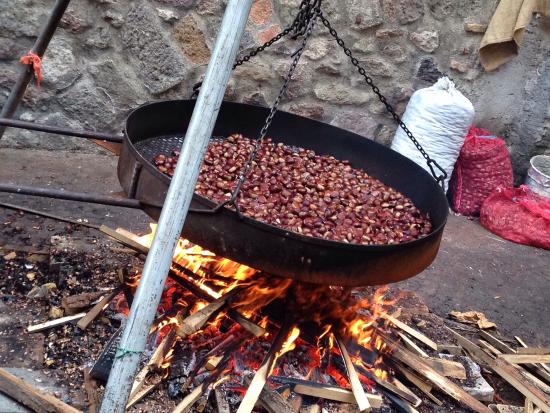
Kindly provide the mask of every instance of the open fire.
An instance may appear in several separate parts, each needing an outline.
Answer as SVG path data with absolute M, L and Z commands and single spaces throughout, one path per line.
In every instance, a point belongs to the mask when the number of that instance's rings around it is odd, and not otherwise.
M 171 396 L 184 398 L 173 412 L 206 411 L 210 394 L 215 392 L 218 403 L 225 403 L 228 411 L 251 412 L 259 399 L 262 405 L 285 403 L 296 412 L 305 394 L 328 400 L 357 404 L 360 411 L 369 411 L 371 407 L 379 407 L 382 401 L 380 389 L 403 395 L 389 377 L 390 369 L 384 362 L 384 355 L 392 352 L 391 341 L 386 339 L 389 315 L 396 300 L 387 296 L 385 287 L 366 295 L 357 293 L 350 288 L 306 284 L 269 275 L 216 255 L 182 238 L 178 243 L 171 270 L 158 311 L 159 315 L 151 331 L 156 339 L 156 349 L 136 378 L 130 399 L 131 404 L 136 403 L 165 379 Z M 294 392 L 287 401 L 271 389 L 283 386 L 292 386 Z M 154 232 L 135 240 L 149 247 Z M 131 291 L 137 286 L 138 276 L 125 282 Z M 405 400 L 414 401 L 416 396 L 405 394 Z

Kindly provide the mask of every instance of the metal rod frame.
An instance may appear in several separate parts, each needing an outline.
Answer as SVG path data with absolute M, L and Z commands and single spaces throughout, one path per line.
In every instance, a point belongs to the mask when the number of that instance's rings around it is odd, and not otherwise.
M 180 156 L 162 210 L 155 235 L 143 269 L 142 275 L 112 367 L 99 413 L 123 413 L 125 408 L 142 353 L 145 349 L 148 333 L 155 316 L 157 308 L 172 261 L 174 250 L 188 212 L 201 164 L 219 112 L 225 91 L 250 11 L 252 0 L 230 0 L 226 8 L 218 36 L 181 150 Z
M 137 199 L 124 198 L 113 196 L 98 194 L 78 192 L 47 188 L 22 185 L 14 184 L 0 183 L 0 192 L 43 197 L 57 199 L 91 203 L 139 209 L 143 206 Z
M 102 140 L 110 142 L 121 143 L 123 142 L 123 136 L 100 132 L 84 130 L 74 130 L 62 127 L 52 126 L 49 125 L 6 118 L 0 118 L 0 127 L 4 126 L 37 131 L 60 135 L 82 138 L 87 139 Z
M 40 33 L 31 50 L 36 54 L 42 58 L 49 44 L 51 39 L 61 20 L 71 0 L 57 0 L 47 21 Z M 15 112 L 20 102 L 33 75 L 33 68 L 29 65 L 23 65 L 16 83 L 11 90 L 10 94 L 0 113 L 0 118 L 11 118 Z M 0 125 L 0 139 L 1 139 L 7 127 L 6 125 Z

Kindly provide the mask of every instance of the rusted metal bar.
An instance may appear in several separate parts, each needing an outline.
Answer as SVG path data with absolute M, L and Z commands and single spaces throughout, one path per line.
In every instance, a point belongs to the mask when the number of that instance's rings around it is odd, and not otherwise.
M 57 0 L 45 25 L 42 29 L 31 50 L 40 57 L 43 56 L 55 31 L 57 28 L 71 0 Z M 24 65 L 21 69 L 18 80 L 11 90 L 10 94 L 0 113 L 0 118 L 11 118 L 16 110 L 20 102 L 33 75 L 33 68 L 29 65 Z M 1 139 L 7 126 L 0 124 L 0 139 Z

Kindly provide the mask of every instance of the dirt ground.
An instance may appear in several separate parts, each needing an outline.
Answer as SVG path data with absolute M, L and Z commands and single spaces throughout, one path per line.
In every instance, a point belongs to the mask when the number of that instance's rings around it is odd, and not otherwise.
M 550 344 L 550 252 L 505 241 L 483 229 L 478 223 L 461 217 L 451 216 L 449 220 L 439 254 L 435 262 L 423 273 L 398 285 L 402 288 L 415 291 L 424 299 L 433 312 L 444 317 L 450 310 L 478 310 L 484 312 L 490 320 L 495 322 L 504 335 L 511 336 L 518 335 L 531 344 Z M 116 177 L 116 157 L 108 154 L 84 154 L 35 150 L 1 149 L 0 154 L 0 177 L 3 182 L 8 182 L 102 193 L 117 192 L 121 190 Z M 149 220 L 142 211 L 14 195 L 0 194 L 0 202 L 8 202 L 43 210 L 76 219 L 87 219 L 91 222 L 126 228 L 135 232 L 146 232 Z M 65 225 L 47 219 L 47 225 L 41 226 L 29 233 L 25 231 L 4 233 L 0 236 L 0 244 L 14 244 L 25 238 L 27 244 L 39 244 Z M 0 222 L 4 222 L 11 212 L 0 207 Z

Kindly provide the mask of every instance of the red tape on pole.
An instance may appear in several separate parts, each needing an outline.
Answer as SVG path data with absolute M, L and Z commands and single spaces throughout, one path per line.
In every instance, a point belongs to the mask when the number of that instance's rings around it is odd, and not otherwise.
M 33 70 L 36 78 L 37 84 L 39 87 L 43 77 L 41 64 L 43 60 L 36 54 L 32 51 L 28 51 L 30 52 L 20 58 L 20 63 L 28 65 L 32 65 Z

